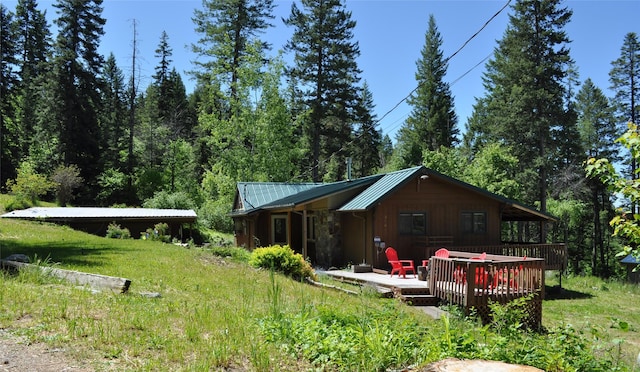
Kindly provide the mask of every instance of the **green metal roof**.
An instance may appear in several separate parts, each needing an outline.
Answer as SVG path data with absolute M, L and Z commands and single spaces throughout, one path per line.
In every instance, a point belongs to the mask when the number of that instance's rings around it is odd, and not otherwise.
M 376 205 L 383 199 L 416 177 L 433 177 L 445 182 L 453 184 L 492 199 L 502 204 L 502 219 L 506 221 L 557 221 L 555 217 L 518 203 L 512 200 L 440 173 L 423 166 L 418 166 L 412 168 L 345 181 L 330 183 L 305 183 L 297 184 L 289 183 L 239 182 L 236 206 L 241 205 L 240 209 L 234 210 L 230 215 L 235 216 L 247 215 L 262 210 L 271 210 L 281 208 L 290 208 L 361 187 L 362 191 L 337 210 L 341 212 L 347 212 L 366 211 Z
M 238 182 L 237 187 L 238 195 L 242 208 L 233 212 L 242 212 L 247 213 L 253 210 L 260 209 L 262 206 L 267 205 L 277 200 L 309 190 L 324 185 L 321 183 L 289 183 L 267 182 Z
M 363 211 L 370 208 L 387 195 L 390 194 L 399 187 L 413 178 L 418 173 L 425 172 L 427 168 L 420 166 L 393 172 L 386 174 L 371 186 L 337 210 L 343 212 Z
M 281 199 L 276 200 L 268 204 L 262 206 L 263 209 L 272 209 L 286 207 L 291 207 L 333 195 L 360 187 L 366 187 L 372 184 L 384 175 L 375 175 L 354 180 L 342 181 L 324 184 L 320 186 L 300 192 Z
M 420 177 L 424 176 L 437 178 L 445 182 L 457 185 L 470 191 L 475 192 L 503 204 L 502 213 L 502 219 L 506 221 L 557 221 L 555 217 L 526 206 L 505 197 L 496 194 L 448 176 L 423 166 L 419 166 L 385 174 L 382 178 L 337 210 L 343 212 L 352 212 L 368 210 L 374 206 L 397 189 L 416 177 Z
M 243 207 L 232 211 L 231 216 L 247 215 L 260 210 L 273 209 L 292 207 L 360 187 L 366 187 L 384 175 L 375 175 L 353 180 L 342 181 L 330 183 L 307 183 L 295 184 L 291 183 L 249 182 L 238 182 L 237 187 L 238 194 L 235 196 L 241 200 L 235 204 Z

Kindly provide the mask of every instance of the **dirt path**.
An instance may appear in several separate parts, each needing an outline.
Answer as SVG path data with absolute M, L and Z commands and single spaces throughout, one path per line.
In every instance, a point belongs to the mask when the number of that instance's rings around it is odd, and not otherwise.
M 11 335 L 0 329 L 0 372 L 88 372 L 93 370 L 80 366 L 80 363 L 75 362 L 68 358 L 64 349 L 50 349 L 44 344 L 33 344 L 29 345 L 21 338 Z

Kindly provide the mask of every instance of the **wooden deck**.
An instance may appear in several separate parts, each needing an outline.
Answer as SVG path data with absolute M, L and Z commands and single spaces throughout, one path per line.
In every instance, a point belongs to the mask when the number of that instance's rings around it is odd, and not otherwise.
M 505 304 L 515 299 L 531 296 L 527 306 L 527 316 L 526 323 L 533 328 L 539 328 L 542 320 L 542 303 L 545 285 L 544 279 L 545 261 L 541 258 L 531 258 L 496 255 L 487 255 L 486 260 L 472 260 L 470 252 L 462 252 L 450 251 L 450 258 L 432 257 L 429 261 L 430 268 L 429 287 L 432 294 L 445 302 L 462 306 L 467 314 L 473 310 L 478 313 L 485 322 L 489 322 L 491 316 L 489 307 L 490 303 L 498 303 Z
M 405 278 L 378 272 L 356 273 L 350 271 L 336 270 L 322 272 L 338 281 L 340 281 L 365 286 L 373 286 L 383 297 L 394 297 L 414 306 L 437 306 L 441 300 L 430 293 L 427 281 L 418 280 L 417 276 L 409 275 Z
M 425 247 L 424 257 L 431 257 L 439 247 L 444 247 L 452 251 L 472 253 L 476 255 L 485 252 L 490 255 L 519 257 L 542 258 L 545 262 L 545 270 L 552 270 L 565 271 L 568 259 L 566 245 L 561 243 L 545 244 L 509 243 L 505 243 L 500 245 L 461 246 L 448 245 L 436 246 L 429 246 Z
M 365 273 L 357 273 L 339 270 L 326 271 L 325 274 L 335 279 L 355 284 L 376 286 L 382 294 L 387 287 L 387 294 L 391 295 L 415 306 L 433 306 L 443 303 L 447 303 L 461 306 L 467 314 L 475 311 L 485 323 L 491 321 L 490 304 L 495 303 L 505 304 L 515 299 L 531 296 L 527 304 L 525 323 L 530 327 L 536 329 L 542 325 L 542 303 L 545 285 L 544 278 L 545 260 L 541 258 L 527 258 L 488 254 L 485 260 L 473 260 L 469 258 L 478 255 L 470 252 L 450 251 L 450 258 L 430 257 L 429 262 L 430 271 L 427 281 L 421 281 L 411 275 L 406 278 L 373 272 Z

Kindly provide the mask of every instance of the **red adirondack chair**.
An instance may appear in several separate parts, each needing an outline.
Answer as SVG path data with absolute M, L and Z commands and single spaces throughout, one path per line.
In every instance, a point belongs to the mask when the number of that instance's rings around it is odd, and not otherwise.
M 445 248 L 441 248 L 437 250 L 434 255 L 435 257 L 448 258 L 449 256 L 449 251 Z
M 405 279 L 407 271 L 411 271 L 415 278 L 416 272 L 414 265 L 413 260 L 399 260 L 396 250 L 392 247 L 388 247 L 385 251 L 386 256 L 388 260 L 392 267 L 391 274 L 392 277 L 396 272 L 399 278 L 401 274 Z

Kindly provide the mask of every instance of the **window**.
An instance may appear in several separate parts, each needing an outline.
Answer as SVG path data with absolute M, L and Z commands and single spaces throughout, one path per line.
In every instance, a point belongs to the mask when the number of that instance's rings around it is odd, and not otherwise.
M 462 233 L 475 233 L 477 234 L 486 233 L 486 212 L 462 212 Z
M 275 244 L 285 245 L 288 244 L 287 221 L 287 215 L 272 215 L 272 243 Z
M 426 235 L 426 213 L 422 212 L 416 212 L 414 213 L 400 213 L 398 221 L 398 228 L 399 234 L 404 235 Z

